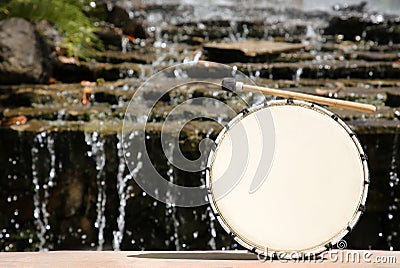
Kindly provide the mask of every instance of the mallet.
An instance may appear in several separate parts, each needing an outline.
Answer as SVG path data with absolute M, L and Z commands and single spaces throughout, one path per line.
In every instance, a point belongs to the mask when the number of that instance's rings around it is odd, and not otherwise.
M 328 98 L 324 97 L 290 91 L 269 88 L 244 84 L 235 80 L 234 78 L 224 78 L 221 85 L 223 90 L 234 91 L 257 91 L 262 93 L 281 97 L 286 98 L 290 98 L 299 100 L 303 100 L 320 104 L 343 108 L 346 109 L 354 110 L 368 113 L 372 113 L 376 112 L 376 107 L 373 105 L 353 102 L 344 100 Z

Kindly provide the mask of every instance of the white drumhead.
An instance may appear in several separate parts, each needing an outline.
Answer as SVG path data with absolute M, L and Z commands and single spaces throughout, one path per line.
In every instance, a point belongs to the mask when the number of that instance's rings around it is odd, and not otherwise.
M 331 117 L 332 113 L 308 103 L 296 101 L 291 104 L 277 100 L 265 108 L 255 108 L 245 115 L 241 115 L 234 119 L 229 129 L 222 132 L 217 140 L 217 147 L 209 159 L 208 185 L 210 189 L 210 202 L 222 225 L 236 237 L 237 241 L 249 249 L 272 252 L 295 252 L 302 253 L 323 251 L 327 244 L 338 242 L 354 225 L 361 213 L 359 209 L 365 201 L 367 189 L 365 182 L 368 178 L 366 162 L 362 159 L 363 153 L 356 137 L 351 134 L 350 130 L 340 119 Z M 217 182 L 227 171 L 230 161 L 244 161 L 245 170 L 229 170 L 230 174 L 236 174 L 240 177 L 236 185 L 222 196 L 215 196 Z M 260 160 L 262 150 L 273 150 L 273 158 L 271 166 L 263 165 L 265 176 L 264 180 L 256 191 L 250 193 L 249 189 Z M 264 146 L 271 137 L 262 131 L 263 126 L 275 127 L 275 148 Z M 235 146 L 243 145 L 248 142 L 248 151 L 241 154 L 233 154 Z M 241 128 L 246 130 L 247 138 L 236 134 Z M 230 165 L 230 169 L 239 167 L 244 165 Z

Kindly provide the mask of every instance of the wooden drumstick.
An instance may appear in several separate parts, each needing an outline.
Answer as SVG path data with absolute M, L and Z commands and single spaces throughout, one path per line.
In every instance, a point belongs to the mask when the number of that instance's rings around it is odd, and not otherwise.
M 257 91 L 266 94 L 268 94 L 285 98 L 290 98 L 299 100 L 303 100 L 320 104 L 343 108 L 353 110 L 369 113 L 375 113 L 377 108 L 373 105 L 349 101 L 318 96 L 290 91 L 269 88 L 257 86 L 243 84 L 242 82 L 238 82 L 233 78 L 224 78 L 221 85 L 223 90 L 236 91 L 241 91 L 239 90 L 248 91 Z

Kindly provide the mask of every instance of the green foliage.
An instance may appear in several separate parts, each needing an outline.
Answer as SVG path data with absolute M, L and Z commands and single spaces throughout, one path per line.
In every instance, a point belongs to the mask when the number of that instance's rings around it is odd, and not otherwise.
M 0 7 L 0 20 L 9 17 L 18 17 L 26 19 L 33 22 L 41 20 L 46 20 L 53 24 L 60 31 L 64 38 L 64 42 L 60 45 L 67 51 L 68 56 L 80 57 L 87 60 L 89 51 L 95 49 L 101 49 L 102 45 L 99 39 L 94 33 L 95 28 L 93 24 L 83 11 L 83 5 L 81 1 L 77 0 L 12 0 Z

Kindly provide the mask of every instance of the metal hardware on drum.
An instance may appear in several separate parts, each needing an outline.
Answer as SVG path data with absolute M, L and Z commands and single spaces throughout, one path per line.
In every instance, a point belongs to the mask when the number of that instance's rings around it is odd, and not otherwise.
M 222 89 L 230 91 L 258 91 L 262 93 L 281 97 L 307 101 L 325 105 L 327 105 L 353 110 L 370 113 L 376 112 L 376 107 L 373 105 L 342 100 L 323 97 L 302 93 L 293 92 L 257 86 L 243 84 L 242 82 L 238 82 L 233 78 L 224 78 L 221 84 Z

